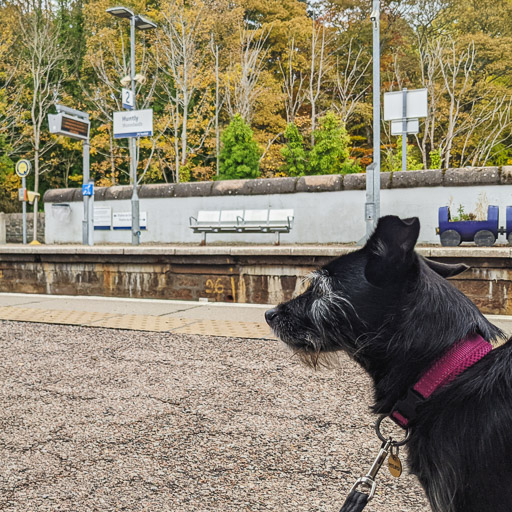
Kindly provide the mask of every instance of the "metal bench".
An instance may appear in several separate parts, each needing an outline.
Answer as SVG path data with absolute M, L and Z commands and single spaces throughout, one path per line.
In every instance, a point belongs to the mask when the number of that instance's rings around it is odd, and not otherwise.
M 280 233 L 288 233 L 292 229 L 294 217 L 294 211 L 291 209 L 249 209 L 247 210 L 225 210 L 199 211 L 197 217 L 190 217 L 190 227 L 194 233 L 203 233 L 203 239 L 200 245 L 206 245 L 206 233 L 276 233 L 276 245 L 280 245 Z

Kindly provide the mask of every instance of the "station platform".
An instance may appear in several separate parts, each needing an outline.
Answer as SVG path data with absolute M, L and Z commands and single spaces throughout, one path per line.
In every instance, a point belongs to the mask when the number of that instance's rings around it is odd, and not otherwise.
M 217 302 L 166 300 L 110 297 L 77 296 L 12 293 L 0 293 L 0 320 L 94 327 L 154 332 L 170 332 L 184 334 L 257 339 L 275 339 L 264 319 L 264 312 L 273 305 L 253 304 L 238 304 Z M 492 323 L 499 326 L 508 336 L 512 336 L 512 316 L 498 315 L 486 315 Z
M 220 336 L 242 338 L 275 339 L 264 319 L 264 313 L 272 305 L 220 303 L 203 301 L 186 301 L 83 296 L 50 295 L 13 293 L 0 293 L 0 320 L 95 327 L 155 332 L 172 332 L 184 334 Z

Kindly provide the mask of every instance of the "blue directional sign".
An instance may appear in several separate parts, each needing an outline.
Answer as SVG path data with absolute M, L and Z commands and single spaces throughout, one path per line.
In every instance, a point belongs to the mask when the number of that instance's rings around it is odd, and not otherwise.
M 94 184 L 92 183 L 82 184 L 82 195 L 85 196 L 93 196 L 94 194 Z

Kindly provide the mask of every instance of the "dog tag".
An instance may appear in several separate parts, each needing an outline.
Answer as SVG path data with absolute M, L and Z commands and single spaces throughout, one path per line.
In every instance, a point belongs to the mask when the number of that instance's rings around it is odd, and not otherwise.
M 388 460 L 388 468 L 392 476 L 396 478 L 400 477 L 402 472 L 402 465 L 400 460 L 397 454 L 390 453 Z

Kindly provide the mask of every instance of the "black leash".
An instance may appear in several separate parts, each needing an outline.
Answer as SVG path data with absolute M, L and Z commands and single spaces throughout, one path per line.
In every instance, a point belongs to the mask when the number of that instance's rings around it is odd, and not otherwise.
M 363 510 L 366 506 L 369 500 L 369 496 L 367 494 L 354 490 L 356 491 L 351 491 L 346 500 L 343 506 L 339 512 L 359 512 Z
M 380 426 L 385 416 L 382 416 L 377 422 L 375 428 L 378 436 L 382 443 L 380 450 L 373 464 L 367 474 L 356 481 L 340 511 L 341 512 L 361 512 L 373 498 L 376 490 L 376 483 L 375 479 L 384 462 L 389 455 L 388 465 L 393 476 L 400 476 L 401 472 L 401 464 L 398 458 L 398 451 L 399 447 L 405 445 L 409 439 L 410 430 L 407 430 L 405 438 L 401 441 L 395 441 L 390 437 L 386 439 L 382 434 L 380 430 Z M 366 488 L 367 492 L 360 491 L 359 488 Z

